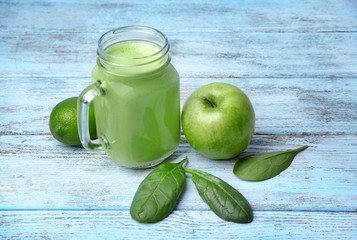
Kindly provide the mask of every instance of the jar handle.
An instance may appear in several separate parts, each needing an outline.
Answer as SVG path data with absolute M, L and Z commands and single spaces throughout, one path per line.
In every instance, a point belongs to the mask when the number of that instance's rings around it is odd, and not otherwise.
M 84 148 L 91 151 L 99 151 L 103 149 L 102 144 L 92 141 L 90 137 L 89 126 L 89 107 L 94 98 L 98 96 L 103 95 L 104 92 L 100 85 L 101 83 L 99 80 L 83 90 L 80 95 L 77 102 L 77 121 L 78 129 L 80 140 Z

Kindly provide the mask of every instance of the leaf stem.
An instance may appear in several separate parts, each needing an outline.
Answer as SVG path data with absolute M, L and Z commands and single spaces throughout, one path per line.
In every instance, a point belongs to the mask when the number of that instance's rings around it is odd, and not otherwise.
M 185 159 L 184 159 L 178 163 L 180 167 L 181 166 L 183 167 L 187 166 L 188 162 L 189 164 L 188 158 L 186 155 Z
M 191 174 L 192 175 L 196 173 L 194 171 L 196 170 L 185 168 L 184 167 L 185 172 Z

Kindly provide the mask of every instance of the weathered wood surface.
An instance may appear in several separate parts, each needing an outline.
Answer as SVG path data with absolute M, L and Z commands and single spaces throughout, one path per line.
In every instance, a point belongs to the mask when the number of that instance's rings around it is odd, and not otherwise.
M 357 32 L 346 33 L 342 32 L 297 33 L 233 32 L 188 32 L 166 32 L 171 44 L 171 53 L 173 57 L 173 62 L 182 77 L 208 77 L 212 78 L 223 77 L 322 77 L 327 78 L 355 76 L 355 63 L 357 48 Z M 0 54 L 3 58 L 0 68 L 0 75 L 13 76 L 90 76 L 91 70 L 95 64 L 97 41 L 104 31 L 91 33 L 44 32 L 16 32 L 10 36 L 8 32 L 0 32 Z
M 352 0 L 336 1 L 282 1 L 278 0 L 234 1 L 173 1 L 98 1 L 94 2 L 61 0 L 43 1 L 0 1 L 0 157 L 0 238 L 9 239 L 141 239 L 322 239 L 357 239 L 356 211 L 357 201 L 357 96 L 357 2 Z M 51 110 L 60 100 L 77 95 L 90 81 L 90 73 L 95 63 L 97 39 L 106 31 L 115 27 L 135 24 L 152 26 L 164 32 L 170 38 L 173 61 L 181 76 L 181 105 L 191 92 L 205 84 L 218 81 L 231 83 L 241 88 L 250 98 L 256 110 L 256 132 L 251 144 L 243 155 L 268 151 L 288 149 L 307 144 L 311 147 L 299 154 L 290 167 L 276 178 L 257 183 L 245 182 L 235 177 L 231 171 L 236 160 L 220 161 L 208 160 L 196 153 L 182 136 L 180 147 L 167 161 L 175 162 L 187 155 L 190 160 L 189 167 L 203 170 L 220 177 L 238 189 L 252 204 L 255 217 L 253 223 L 242 225 L 225 222 L 213 214 L 201 199 L 189 178 L 185 193 L 174 212 L 165 220 L 156 224 L 139 224 L 130 218 L 128 209 L 137 186 L 150 170 L 130 170 L 116 165 L 102 153 L 90 153 L 81 148 L 64 146 L 53 139 L 48 130 L 48 121 Z
M 175 211 L 167 218 L 156 224 L 139 224 L 131 219 L 128 211 L 109 211 L 5 211 L 0 218 L 3 223 L 0 227 L 0 236 L 17 239 L 144 239 L 153 239 L 157 240 L 168 239 L 218 239 L 222 240 L 241 239 L 283 239 L 341 239 L 341 235 L 348 239 L 355 239 L 355 235 L 350 234 L 356 229 L 357 214 L 341 212 L 329 213 L 324 212 L 258 211 L 254 212 L 256 220 L 250 224 L 236 224 L 217 220 L 216 216 L 210 211 Z
M 352 109 L 357 109 L 357 81 L 352 78 L 335 78 L 331 79 L 317 78 L 278 78 L 274 79 L 266 78 L 181 78 L 181 106 L 191 93 L 201 86 L 213 82 L 225 82 L 233 84 L 241 88 L 249 97 L 255 109 L 256 115 L 256 134 L 357 134 L 357 112 Z M 49 134 L 48 123 L 50 112 L 57 103 L 66 98 L 78 95 L 90 82 L 90 77 L 10 77 L 2 79 L 2 91 L 0 95 L 0 111 L 6 113 L 1 116 L 0 134 Z M 16 81 L 16 87 L 13 86 Z
M 0 137 L 0 141 L 2 157 L 0 169 L 2 179 L 0 183 L 0 208 L 5 209 L 71 209 L 75 210 L 86 209 L 129 209 L 133 197 L 138 185 L 152 169 L 136 170 L 128 169 L 118 166 L 102 153 L 90 153 L 81 148 L 64 146 L 56 141 L 50 135 L 9 135 Z M 298 155 L 290 167 L 277 177 L 263 182 L 248 182 L 238 179 L 232 172 L 235 159 L 225 161 L 209 160 L 196 153 L 182 137 L 180 147 L 168 161 L 175 162 L 188 156 L 190 162 L 188 167 L 205 171 L 222 178 L 244 194 L 256 210 L 300 211 L 355 211 L 357 200 L 355 191 L 357 187 L 356 174 L 357 170 L 356 153 L 357 135 L 311 135 L 307 136 L 295 135 L 255 135 L 250 145 L 243 155 L 264 152 L 290 149 L 305 145 L 310 145 L 308 149 Z M 189 209 L 202 210 L 208 210 L 208 206 L 201 200 L 192 182 L 188 181 L 187 188 L 177 208 L 181 210 Z
M 93 1 L 49 0 L 45 1 L 37 0 L 18 0 L 14 1 L 2 1 L 0 11 L 1 28 L 5 31 L 37 32 L 41 31 L 50 32 L 70 32 L 74 33 L 91 32 L 102 32 L 117 26 L 123 26 L 136 24 L 152 26 L 163 31 L 188 32 L 230 32 L 234 31 L 249 32 L 345 32 L 357 31 L 356 18 L 356 11 L 357 3 L 352 0 L 337 1 L 329 0 L 323 2 L 314 0 L 293 1 L 287 0 L 266 0 L 244 1 L 224 0 L 220 1 L 192 0 L 168 0 L 164 1 L 160 0 L 147 2 L 146 0 L 118 1 L 114 0 L 100 1 Z
M 170 39 L 174 64 L 183 77 L 222 77 L 237 76 L 272 77 L 321 76 L 325 77 L 346 76 L 355 76 L 355 67 L 357 34 L 356 13 L 357 5 L 356 1 L 330 1 L 322 6 L 320 1 L 191 1 L 158 1 L 154 2 L 140 1 L 121 2 L 113 1 L 88 3 L 84 1 L 23 1 L 2 2 L 0 13 L 1 40 L 0 55 L 4 57 L 0 66 L 0 75 L 40 75 L 89 76 L 92 68 L 95 63 L 96 43 L 99 37 L 106 31 L 115 27 L 136 24 L 152 26 L 164 31 Z

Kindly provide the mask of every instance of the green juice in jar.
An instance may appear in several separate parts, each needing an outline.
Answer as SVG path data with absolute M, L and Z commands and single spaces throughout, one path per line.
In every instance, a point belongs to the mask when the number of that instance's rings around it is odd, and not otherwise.
M 170 62 L 170 57 L 167 53 L 160 51 L 160 46 L 147 41 L 124 41 L 111 45 L 104 49 L 108 61 L 98 61 L 92 72 L 92 83 L 99 82 L 102 89 L 103 95 L 94 99 L 97 130 L 97 134 L 107 154 L 115 161 L 122 165 L 133 168 L 149 167 L 159 163 L 172 154 L 178 145 L 180 137 L 180 112 L 179 79 L 178 74 Z

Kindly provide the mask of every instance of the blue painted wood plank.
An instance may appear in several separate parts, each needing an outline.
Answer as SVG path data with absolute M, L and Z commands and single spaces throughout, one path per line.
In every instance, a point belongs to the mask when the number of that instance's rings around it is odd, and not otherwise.
M 175 211 L 167 218 L 157 224 L 140 224 L 131 219 L 128 211 L 10 211 L 5 211 L 0 214 L 0 237 L 7 239 L 120 239 L 174 239 L 219 239 L 223 240 L 240 239 L 333 239 L 357 239 L 357 213 L 303 212 L 289 212 L 281 211 L 275 212 L 255 211 L 255 220 L 249 224 L 239 224 L 222 221 L 210 211 Z
M 0 2 L 0 107 L 0 238 L 36 239 L 41 238 L 88 239 L 92 238 L 197 239 L 257 239 L 309 239 L 313 238 L 350 239 L 356 238 L 357 170 L 356 107 L 357 5 L 357 1 L 282 1 L 278 0 L 234 1 L 188 1 L 160 0 L 148 2 L 143 0 L 94 2 L 62 0 L 38 1 L 13 0 Z M 292 148 L 306 144 L 312 146 L 297 156 L 292 165 L 276 178 L 261 183 L 252 183 L 239 180 L 231 172 L 235 160 L 213 162 L 197 154 L 182 137 L 180 147 L 168 161 L 175 161 L 187 155 L 191 160 L 190 167 L 200 169 L 221 177 L 242 192 L 252 204 L 255 215 L 254 223 L 247 225 L 239 225 L 225 222 L 215 216 L 201 199 L 190 180 L 185 194 L 173 214 L 160 223 L 152 225 L 138 224 L 130 218 L 128 210 L 136 188 L 150 170 L 132 170 L 118 167 L 102 153 L 90 153 L 80 148 L 65 147 L 54 140 L 47 130 L 48 116 L 53 106 L 62 99 L 76 95 L 89 83 L 90 72 L 95 62 L 96 41 L 102 33 L 114 27 L 132 24 L 148 25 L 164 31 L 171 41 L 173 62 L 181 75 L 181 105 L 193 90 L 209 82 L 220 81 L 232 83 L 240 87 L 250 96 L 257 112 L 257 130 L 252 143 L 243 155 L 253 153 Z
M 233 84 L 239 87 L 250 97 L 256 113 L 256 134 L 357 134 L 357 111 L 350 111 L 357 108 L 357 81 L 352 78 L 333 78 L 329 79 L 319 78 L 296 78 L 292 79 L 280 78 L 269 79 L 265 78 L 181 78 L 181 106 L 185 102 L 189 95 L 196 89 L 211 82 L 225 82 Z M 0 111 L 1 117 L 0 134 L 50 134 L 48 127 L 49 116 L 52 109 L 57 103 L 69 97 L 76 96 L 90 83 L 90 78 L 56 77 L 13 77 L 9 78 L 0 78 L 2 89 L 0 96 Z
M 100 1 L 65 1 L 61 0 L 41 1 L 13 0 L 0 2 L 0 25 L 3 31 L 18 32 L 56 32 L 68 31 L 76 33 L 97 31 L 102 32 L 115 27 L 135 24 L 152 26 L 164 31 L 187 32 L 229 32 L 233 31 L 252 32 L 305 32 L 328 31 L 356 31 L 357 5 L 355 1 L 322 1 L 300 0 L 302 1 L 284 0 L 234 1 L 233 0 L 215 1 L 198 0 L 193 1 L 187 0 L 179 1 L 173 0 L 148 2 L 144 0 L 124 1 L 108 0 L 104 2 Z
M 244 33 L 238 32 L 216 33 L 173 33 L 167 32 L 171 45 L 172 62 L 182 77 L 208 77 L 212 78 L 223 77 L 344 77 L 356 77 L 357 32 L 345 33 L 338 32 L 334 33 L 329 32 L 311 33 Z M 96 54 L 97 42 L 102 33 L 44 33 L 40 32 L 11 34 L 5 32 L 0 34 L 0 58 L 2 63 L 0 67 L 0 76 L 90 76 L 92 69 L 96 63 Z
M 1 154 L 0 159 L 0 209 L 78 209 L 105 209 L 128 210 L 135 192 L 140 183 L 151 170 L 137 170 L 129 169 L 118 166 L 103 153 L 91 153 L 81 148 L 64 146 L 48 135 L 9 135 L 0 137 Z M 167 161 L 176 162 L 188 155 L 190 168 L 198 169 L 208 172 L 221 178 L 239 190 L 250 202 L 255 210 L 326 211 L 355 211 L 357 204 L 356 192 L 357 186 L 357 154 L 356 149 L 357 135 L 319 135 L 299 136 L 291 135 L 287 136 L 257 135 L 243 155 L 296 148 L 303 145 L 310 145 L 308 149 L 298 155 L 289 168 L 277 177 L 263 182 L 247 182 L 236 178 L 232 171 L 236 159 L 224 161 L 212 160 L 203 157 L 193 150 L 183 138 L 178 149 Z M 208 206 L 200 198 L 192 182 L 188 179 L 186 190 L 178 206 L 178 210 L 208 210 Z

